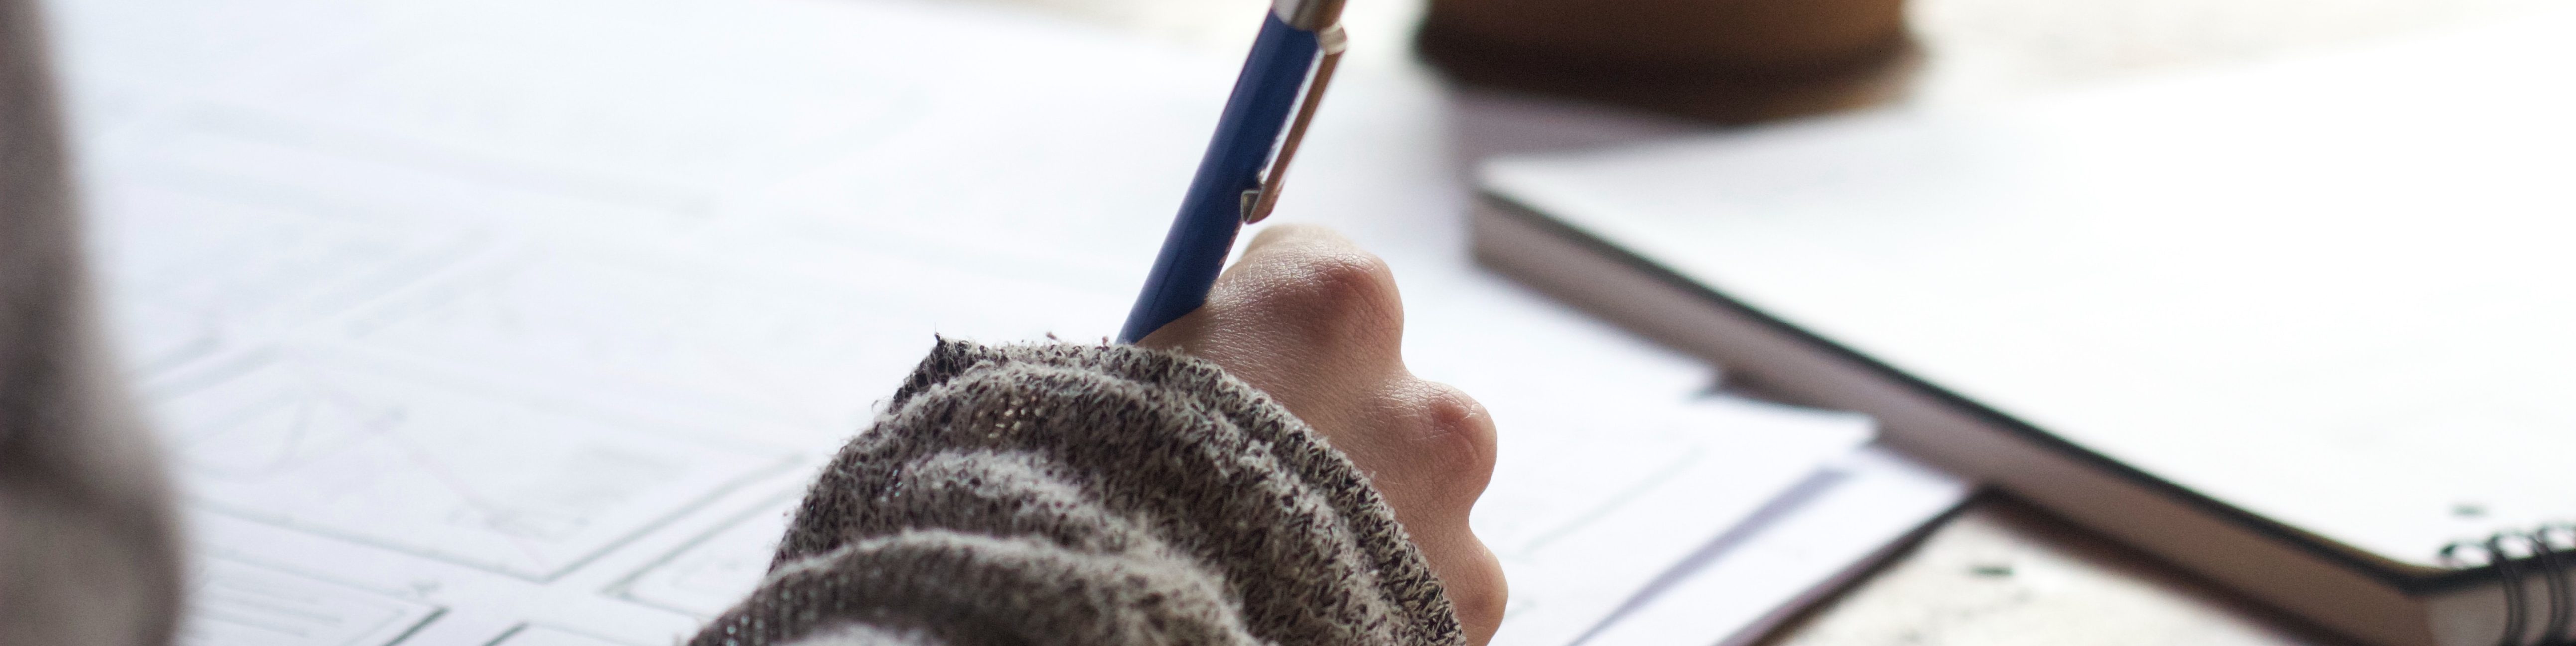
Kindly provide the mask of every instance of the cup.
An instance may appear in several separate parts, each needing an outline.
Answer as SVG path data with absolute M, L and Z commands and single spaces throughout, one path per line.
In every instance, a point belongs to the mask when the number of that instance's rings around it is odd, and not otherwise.
M 1415 42 L 1420 55 L 1453 78 L 1467 84 L 1609 102 L 1721 123 L 1744 123 L 1870 105 L 1893 97 L 1919 57 L 1905 22 L 1904 0 L 1432 0 Z

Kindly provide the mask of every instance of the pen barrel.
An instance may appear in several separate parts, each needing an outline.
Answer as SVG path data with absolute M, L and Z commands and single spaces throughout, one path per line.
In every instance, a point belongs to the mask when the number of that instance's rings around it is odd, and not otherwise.
M 1268 16 L 1217 124 L 1215 131 L 1142 291 L 1117 339 L 1130 344 L 1204 304 L 1243 224 L 1243 193 L 1260 188 L 1262 172 L 1289 119 L 1319 51 L 1318 34 L 1293 28 L 1273 13 Z

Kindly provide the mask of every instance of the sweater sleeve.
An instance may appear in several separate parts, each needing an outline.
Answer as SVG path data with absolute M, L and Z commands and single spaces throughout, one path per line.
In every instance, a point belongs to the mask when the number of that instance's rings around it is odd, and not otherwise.
M 691 640 L 695 645 L 842 644 L 1462 644 L 1463 634 L 1439 583 L 1363 473 L 1271 398 L 1201 359 L 1125 346 L 1044 345 L 997 347 L 943 340 L 888 403 L 878 420 L 841 450 L 799 506 L 762 586 Z

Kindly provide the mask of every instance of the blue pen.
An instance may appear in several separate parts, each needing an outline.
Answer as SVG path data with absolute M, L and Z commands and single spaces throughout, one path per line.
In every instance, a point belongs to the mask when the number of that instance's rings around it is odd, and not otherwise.
M 1276 0 L 1255 42 L 1146 283 L 1119 336 L 1120 343 L 1132 343 L 1204 304 L 1241 227 L 1265 219 L 1277 201 L 1284 175 L 1346 43 L 1338 22 L 1344 0 Z

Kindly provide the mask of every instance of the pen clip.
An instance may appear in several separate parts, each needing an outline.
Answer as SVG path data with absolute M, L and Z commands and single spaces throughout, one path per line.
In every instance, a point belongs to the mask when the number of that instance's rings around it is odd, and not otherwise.
M 1304 93 L 1270 162 L 1264 169 L 1260 188 L 1243 192 L 1241 212 L 1243 224 L 1257 223 L 1267 218 L 1275 207 L 1286 171 L 1311 121 L 1340 58 L 1347 47 L 1347 39 L 1341 27 L 1337 23 L 1319 34 L 1320 58 L 1311 75 Z

